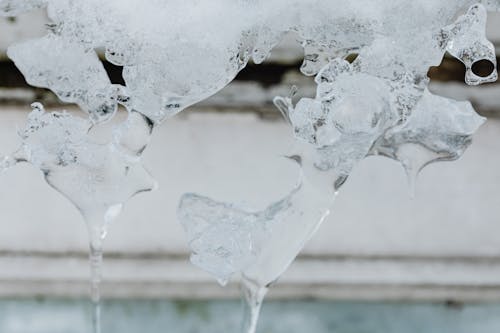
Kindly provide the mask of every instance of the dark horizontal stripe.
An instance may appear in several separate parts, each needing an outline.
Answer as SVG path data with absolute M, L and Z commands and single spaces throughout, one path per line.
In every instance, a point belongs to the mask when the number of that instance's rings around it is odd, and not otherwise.
M 293 71 L 299 71 L 301 63 L 283 65 L 278 63 L 266 63 L 260 65 L 250 64 L 239 73 L 235 80 L 238 81 L 248 81 L 257 82 L 266 87 L 281 83 L 286 73 Z M 465 74 L 465 67 L 461 62 L 453 58 L 445 57 L 442 62 L 438 67 L 432 67 L 429 71 L 429 76 L 432 80 L 443 81 L 456 81 L 463 82 Z M 29 87 L 24 78 L 12 61 L 5 60 L 0 62 L 0 87 L 9 87 L 24 88 Z M 103 61 L 104 66 L 112 82 L 118 84 L 124 84 L 122 73 L 122 67 L 116 66 L 106 61 Z M 490 65 L 486 62 L 481 62 L 473 69 L 483 75 L 490 70 Z
M 500 264 L 500 256 L 481 256 L 449 255 L 428 255 L 372 254 L 331 254 L 327 253 L 317 254 L 306 254 L 298 255 L 297 261 L 380 261 L 405 262 L 413 262 L 417 263 L 421 262 L 450 263 L 455 262 L 459 263 L 482 264 Z M 125 253 L 121 252 L 105 251 L 105 257 L 109 259 L 124 260 L 177 260 L 182 261 L 187 260 L 189 254 L 177 252 L 137 252 Z M 49 258 L 74 258 L 87 259 L 87 253 L 76 251 L 67 251 L 63 252 L 55 251 L 16 251 L 0 250 L 0 257 Z

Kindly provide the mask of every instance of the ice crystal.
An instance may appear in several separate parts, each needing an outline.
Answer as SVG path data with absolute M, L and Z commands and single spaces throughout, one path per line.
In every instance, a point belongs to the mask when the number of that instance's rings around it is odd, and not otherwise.
M 0 16 L 13 16 L 38 8 L 46 7 L 50 23 L 45 37 L 12 45 L 8 52 L 31 85 L 52 89 L 62 101 L 76 104 L 89 114 L 88 120 L 61 113 L 46 113 L 37 105 L 23 134 L 23 150 L 1 162 L 3 168 L 13 165 L 20 156 L 43 170 L 49 183 L 68 197 L 84 212 L 108 210 L 137 192 L 151 187 L 151 182 L 140 162 L 140 157 L 149 142 L 154 126 L 186 108 L 214 94 L 228 84 L 249 61 L 263 62 L 285 33 L 293 32 L 304 49 L 303 74 L 316 77 L 317 90 L 315 98 L 300 98 L 296 104 L 288 97 L 277 97 L 275 103 L 289 122 L 296 138 L 296 148 L 290 156 L 302 169 L 297 186 L 285 197 L 261 211 L 254 211 L 194 194 L 184 196 L 179 209 L 179 218 L 189 237 L 193 262 L 214 275 L 224 284 L 235 273 L 243 277 L 247 301 L 253 307 L 246 328 L 247 332 L 255 332 L 257 314 L 266 288 L 284 272 L 330 211 L 334 196 L 360 161 L 374 153 L 400 161 L 412 181 L 423 167 L 434 161 L 456 159 L 462 155 L 483 120 L 467 102 L 458 102 L 433 95 L 427 89 L 429 67 L 439 65 L 446 52 L 463 62 L 466 68 L 465 83 L 472 85 L 495 81 L 497 77 L 495 49 L 485 36 L 487 10 L 500 10 L 500 0 L 414 1 L 358 0 L 345 2 L 314 0 L 219 0 L 215 1 L 111 0 L 0 0 Z M 104 145 L 90 141 L 88 129 L 112 118 L 121 103 L 130 112 L 127 122 L 115 128 L 113 141 Z M 107 61 L 123 68 L 124 85 L 111 84 L 96 50 L 101 51 Z M 484 76 L 474 72 L 474 64 L 490 62 L 491 72 Z

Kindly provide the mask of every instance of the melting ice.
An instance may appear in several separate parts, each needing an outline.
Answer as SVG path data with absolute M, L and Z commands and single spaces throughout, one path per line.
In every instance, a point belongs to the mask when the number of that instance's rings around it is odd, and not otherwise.
M 68 197 L 89 220 L 92 241 L 93 263 L 98 263 L 104 222 L 117 213 L 121 205 L 135 193 L 151 189 L 154 183 L 142 166 L 140 156 L 148 144 L 155 126 L 189 106 L 214 94 L 228 84 L 249 61 L 262 63 L 285 33 L 294 32 L 304 49 L 303 75 L 315 76 L 317 91 L 315 98 L 301 98 L 295 104 L 290 97 L 277 97 L 275 103 L 288 121 L 297 140 L 289 160 L 300 166 L 297 184 L 290 194 L 261 211 L 252 211 L 195 194 L 187 194 L 181 200 L 179 218 L 189 237 L 193 262 L 225 283 L 234 275 L 242 275 L 245 299 L 251 307 L 243 330 L 254 333 L 261 303 L 267 289 L 284 272 L 329 213 L 335 196 L 358 162 L 371 155 L 383 155 L 399 161 L 405 169 L 412 184 L 421 169 L 433 161 L 458 159 L 470 143 L 471 137 L 484 120 L 476 114 L 469 103 L 453 101 L 428 92 L 428 68 L 439 65 L 446 51 L 466 66 L 465 82 L 472 85 L 495 81 L 497 77 L 495 49 L 485 36 L 487 10 L 500 10 L 500 0 L 413 1 L 361 0 L 344 2 L 321 0 L 219 0 L 215 1 L 147 0 L 0 0 L 0 16 L 14 16 L 38 8 L 46 8 L 50 21 L 46 37 L 14 44 L 7 52 L 31 85 L 51 89 L 62 101 L 77 104 L 89 117 L 80 118 L 64 113 L 46 113 L 39 104 L 35 106 L 22 137 L 23 145 L 19 151 L 1 162 L 5 169 L 20 161 L 28 161 L 43 171 L 49 184 Z M 120 105 L 128 110 L 128 122 L 115 127 L 112 143 L 94 143 L 88 135 L 89 129 L 113 118 Z M 124 85 L 112 84 L 95 50 L 101 50 L 108 61 L 123 68 Z M 494 69 L 485 77 L 475 74 L 472 67 L 479 61 L 489 61 Z M 98 269 L 94 273 L 94 287 L 99 282 Z

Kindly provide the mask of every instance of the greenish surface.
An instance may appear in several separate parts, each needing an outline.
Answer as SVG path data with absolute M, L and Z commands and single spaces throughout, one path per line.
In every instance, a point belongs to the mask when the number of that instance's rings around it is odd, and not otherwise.
M 500 333 L 500 304 L 470 304 L 462 306 L 447 306 L 443 304 L 367 303 L 302 301 L 290 302 L 268 302 L 264 305 L 258 333 L 289 333 L 293 332 L 316 333 L 489 333 Z M 105 301 L 103 309 L 103 333 L 165 333 L 169 332 L 182 333 L 213 333 L 240 332 L 239 325 L 242 307 L 239 302 L 224 301 L 204 302 L 169 301 Z M 68 300 L 1 300 L 0 305 L 0 333 L 90 333 L 90 306 L 86 301 Z

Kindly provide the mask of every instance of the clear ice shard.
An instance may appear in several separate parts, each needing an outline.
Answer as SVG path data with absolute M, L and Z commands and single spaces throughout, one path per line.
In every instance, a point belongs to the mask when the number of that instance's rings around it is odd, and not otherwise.
M 124 125 L 116 129 L 115 139 L 107 143 L 96 142 L 89 132 L 94 125 L 90 120 L 74 116 L 66 112 L 46 112 L 40 103 L 33 103 L 33 111 L 29 114 L 25 127 L 20 133 L 22 144 L 15 154 L 5 157 L 2 164 L 2 170 L 21 162 L 28 162 L 42 171 L 48 184 L 69 199 L 79 210 L 86 221 L 90 240 L 90 251 L 92 299 L 95 305 L 93 319 L 94 333 L 100 332 L 100 296 L 101 268 L 103 248 L 103 242 L 107 232 L 107 226 L 120 212 L 123 204 L 133 196 L 139 193 L 151 190 L 157 185 L 142 165 L 140 155 L 142 147 L 128 144 L 126 139 L 132 127 L 137 132 L 141 123 L 136 114 L 131 113 L 126 124 L 130 122 L 136 126 Z
M 71 115 L 66 112 L 45 112 L 41 104 L 35 103 L 32 111 L 29 115 L 25 128 L 20 134 L 22 141 L 21 151 L 23 159 L 41 170 L 49 184 L 64 195 L 77 207 L 88 222 L 100 221 L 98 227 L 105 217 L 111 217 L 123 203 L 136 194 L 153 189 L 156 183 L 144 168 L 139 157 L 125 154 L 118 146 L 116 142 L 104 143 L 96 142 L 89 133 L 93 123 L 85 119 Z
M 141 154 L 146 149 L 155 126 L 186 108 L 214 94 L 228 84 L 252 58 L 255 64 L 263 62 L 285 33 L 293 32 L 304 49 L 303 74 L 316 77 L 317 90 L 315 98 L 301 98 L 294 104 L 291 97 L 276 97 L 275 103 L 289 122 L 296 139 L 296 146 L 289 157 L 301 167 L 297 183 L 288 195 L 260 211 L 254 211 L 194 194 L 185 194 L 179 207 L 179 217 L 189 237 L 193 262 L 226 283 L 233 275 L 241 275 L 245 298 L 249 307 L 244 329 L 250 333 L 255 331 L 260 307 L 267 289 L 287 268 L 329 213 L 336 194 L 359 162 L 368 156 L 378 154 L 397 160 L 404 166 L 412 184 L 423 167 L 435 161 L 456 159 L 461 156 L 484 119 L 478 116 L 468 103 L 454 101 L 433 95 L 427 89 L 429 67 L 439 65 L 446 52 L 463 62 L 466 68 L 465 83 L 472 85 L 495 81 L 498 77 L 494 49 L 485 34 L 487 10 L 500 10 L 500 0 L 457 0 L 451 1 L 417 0 L 392 1 L 380 0 L 333 1 L 303 0 L 219 0 L 215 1 L 149 0 L 0 0 L 0 16 L 13 16 L 46 6 L 50 23 L 45 37 L 12 45 L 8 52 L 31 85 L 52 89 L 62 101 L 76 104 L 89 114 L 87 120 L 64 113 L 45 113 L 40 105 L 35 106 L 22 135 L 23 144 L 20 150 L 0 161 L 2 170 L 24 160 L 40 168 L 51 185 L 70 199 L 90 222 L 93 299 L 97 302 L 105 221 L 117 215 L 123 202 L 138 192 L 151 189 L 155 184 L 141 164 Z M 88 132 L 114 116 L 120 104 L 130 112 L 127 121 L 113 128 L 113 140 L 105 143 L 94 142 Z M 95 50 L 113 64 L 123 68 L 124 85 L 112 84 Z M 481 75 L 473 70 L 481 62 L 490 62 L 491 72 Z M 96 307 L 94 332 L 98 332 L 99 311 Z
M 194 264 L 213 274 L 221 284 L 225 285 L 234 274 L 242 274 L 244 278 L 261 287 L 269 286 L 279 277 L 293 260 L 327 215 L 334 198 L 333 185 L 329 181 L 319 189 L 304 178 L 288 196 L 270 205 L 265 210 L 254 212 L 250 211 L 194 194 L 186 194 L 181 200 L 179 208 L 179 218 L 190 239 L 189 245 L 193 252 L 191 259 Z
M 443 45 L 450 54 L 463 62 L 466 67 L 466 73 L 465 80 L 467 84 L 476 85 L 483 83 L 496 81 L 498 77 L 496 66 L 496 57 L 494 45 L 485 37 L 486 32 L 487 12 L 484 6 L 478 4 L 473 6 L 453 24 L 441 30 L 441 36 L 443 39 Z M 484 77 L 476 75 L 473 71 L 473 64 L 481 60 L 485 60 L 493 64 L 491 73 Z
M 298 184 L 288 196 L 258 212 L 252 211 L 195 194 L 187 194 L 181 200 L 178 213 L 180 221 L 188 235 L 194 264 L 211 273 L 224 285 L 234 274 L 241 275 L 245 299 L 249 307 L 245 321 L 244 332 L 254 332 L 262 300 L 268 288 L 287 268 L 329 213 L 336 193 L 344 183 L 357 163 L 371 155 L 378 154 L 398 160 L 405 168 L 412 188 L 419 171 L 431 162 L 458 159 L 470 144 L 472 136 L 484 121 L 467 102 L 459 102 L 433 95 L 427 89 L 429 67 L 438 65 L 446 51 L 463 62 L 467 68 L 465 82 L 474 85 L 497 80 L 496 59 L 493 46 L 485 37 L 486 9 L 498 8 L 498 2 L 484 2 L 485 7 L 478 2 L 459 1 L 447 4 L 424 1 L 401 4 L 384 2 L 377 7 L 365 2 L 367 10 L 363 12 L 363 1 L 349 3 L 335 11 L 318 11 L 309 17 L 304 10 L 301 15 L 284 14 L 292 23 L 287 27 L 298 34 L 305 51 L 305 57 L 301 70 L 305 75 L 316 75 L 317 92 L 315 98 L 302 98 L 294 105 L 291 97 L 276 97 L 275 103 L 292 127 L 297 143 L 291 158 L 299 163 L 303 171 Z M 492 72 L 482 78 L 473 71 L 474 64 L 484 59 L 492 64 Z M 331 13 L 337 20 L 323 18 L 324 13 Z
M 111 119 L 116 111 L 119 87 L 112 85 L 105 70 L 94 49 L 79 43 L 61 43 L 60 37 L 50 34 L 45 37 L 35 40 L 21 43 L 11 46 L 8 51 L 9 56 L 24 75 L 30 85 L 51 89 L 62 101 L 77 104 L 90 115 L 94 122 Z
M 296 257 L 306 243 L 314 234 L 329 213 L 336 194 L 334 180 L 337 176 L 336 171 L 319 169 L 314 163 L 315 151 L 311 151 L 311 144 L 298 143 L 295 153 L 291 159 L 294 163 L 298 162 L 303 168 L 304 176 L 300 177 L 300 181 L 288 196 L 270 205 L 262 211 L 254 212 L 194 194 L 185 194 L 181 200 L 178 211 L 178 218 L 189 236 L 189 245 L 192 251 L 191 261 L 196 265 L 214 275 L 221 284 L 225 285 L 234 274 L 241 275 L 243 294 L 247 303 L 243 332 L 255 332 L 261 304 L 269 286 L 279 278 Z
M 128 108 L 141 113 L 157 123 L 210 96 L 228 84 L 247 63 L 251 56 L 256 35 L 252 31 L 253 22 L 243 14 L 238 22 L 229 15 L 218 15 L 223 11 L 230 11 L 240 14 L 244 13 L 245 1 L 218 1 L 198 10 L 191 10 L 190 5 L 177 1 L 166 2 L 156 1 L 141 2 L 117 0 L 103 2 L 99 0 L 46 0 L 50 22 L 48 35 L 43 38 L 24 42 L 10 48 L 9 55 L 20 68 L 30 84 L 51 89 L 64 101 L 77 104 L 89 113 L 95 122 L 105 121 L 113 116 L 117 103 L 125 104 Z M 111 85 L 95 52 L 96 48 L 104 50 L 106 59 L 117 66 L 123 67 L 123 76 L 127 87 Z M 31 2 L 26 1 L 18 8 L 28 9 Z
M 410 186 L 414 188 L 414 182 L 419 172 L 428 164 L 438 161 L 449 161 L 458 159 L 465 151 L 472 141 L 472 136 L 484 122 L 485 118 L 478 115 L 469 102 L 460 102 L 434 95 L 433 96 L 427 89 L 405 124 L 392 128 L 385 132 L 373 146 L 370 153 L 376 155 L 383 155 L 399 161 L 405 169 L 409 178 Z

